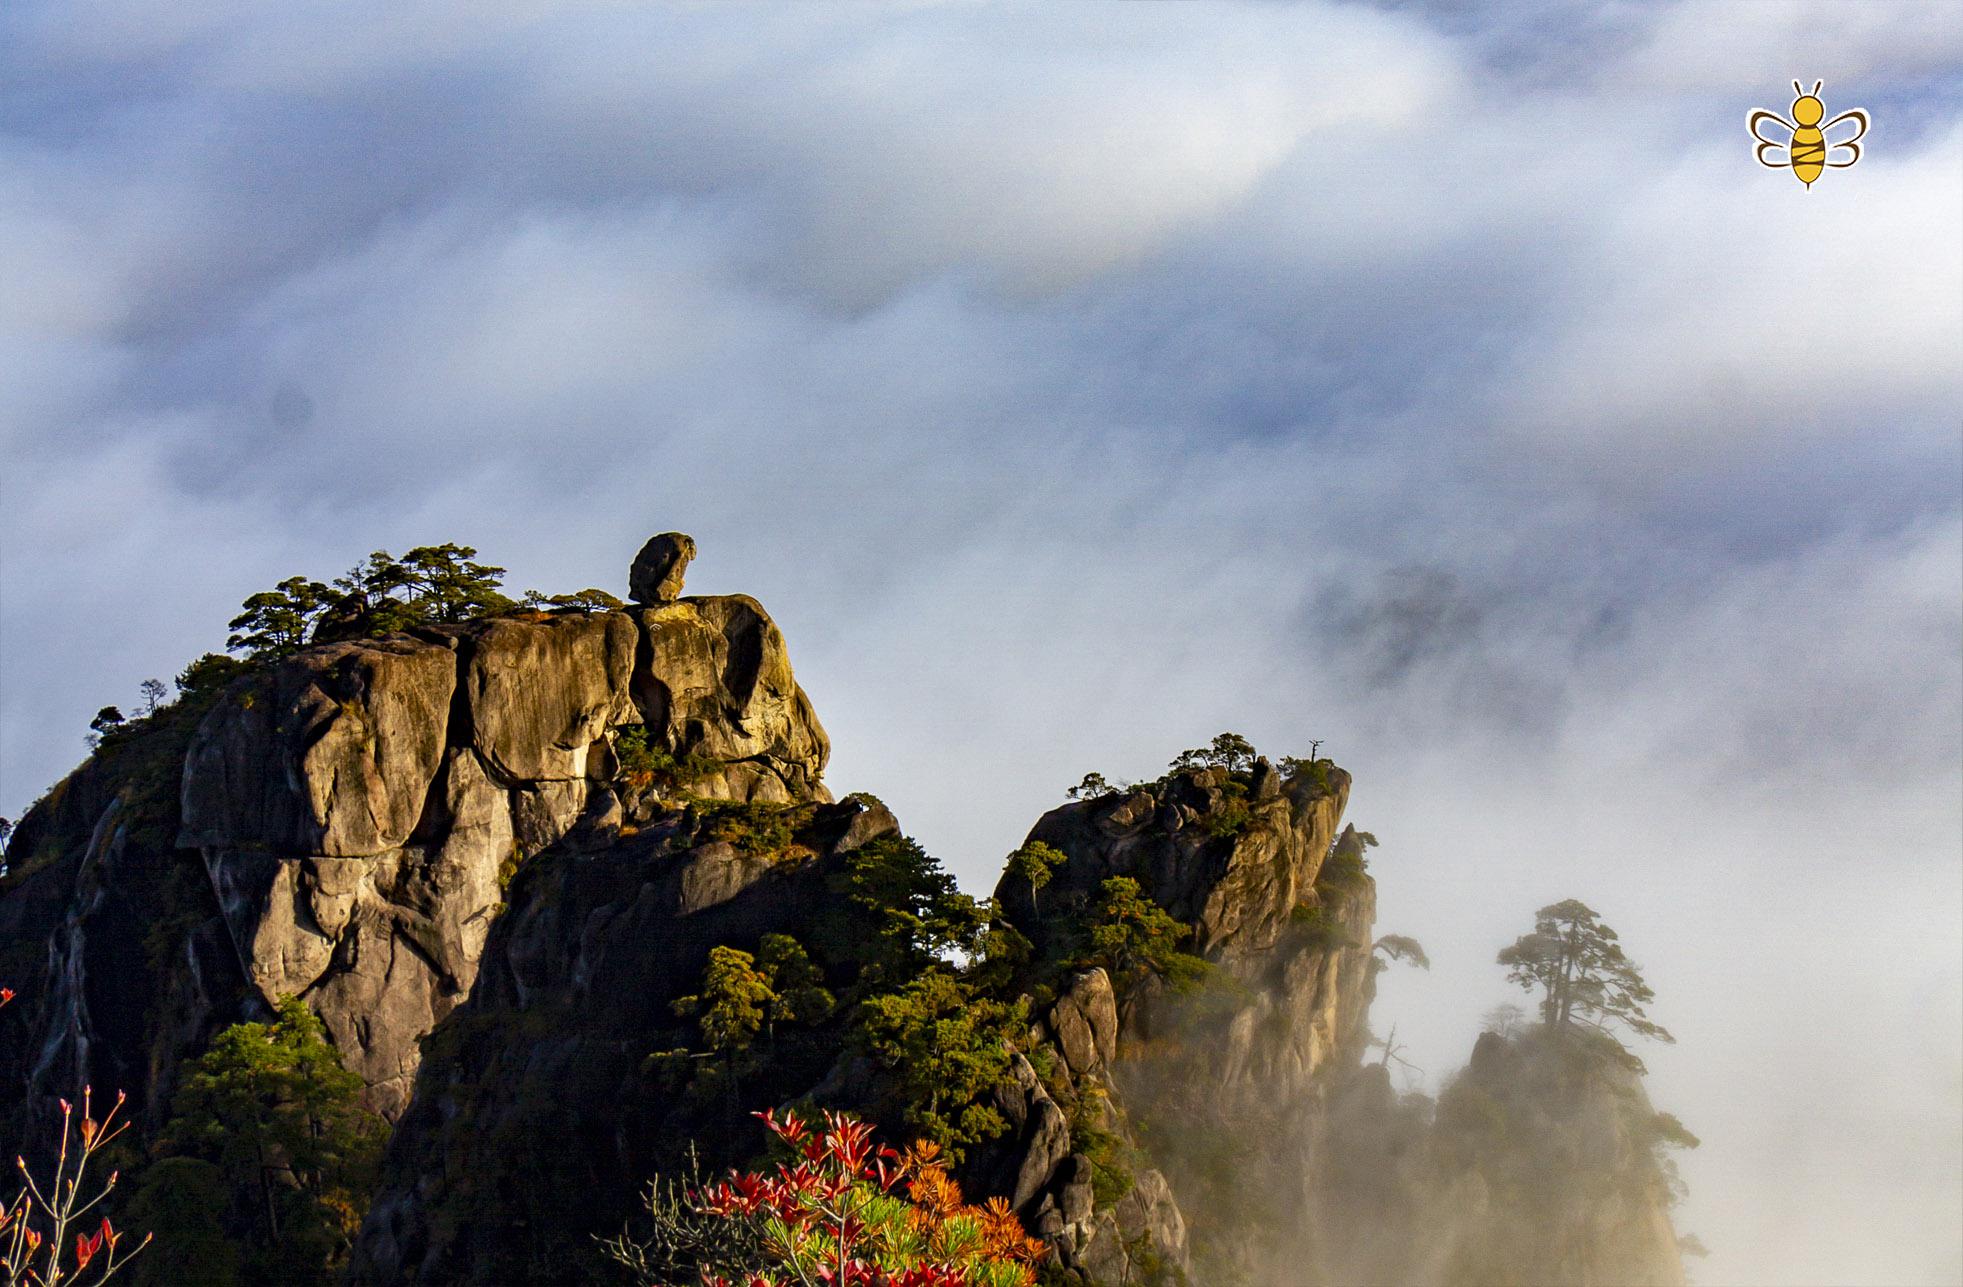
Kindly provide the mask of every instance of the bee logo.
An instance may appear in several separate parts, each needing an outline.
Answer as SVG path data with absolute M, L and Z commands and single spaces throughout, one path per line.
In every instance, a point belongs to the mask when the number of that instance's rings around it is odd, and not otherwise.
M 1758 109 L 1748 115 L 1748 130 L 1758 142 L 1754 155 L 1761 165 L 1775 169 L 1789 169 L 1808 187 L 1822 175 L 1825 168 L 1849 168 L 1859 160 L 1862 151 L 1857 141 L 1866 134 L 1870 123 L 1868 112 L 1853 108 L 1820 125 L 1826 109 L 1819 95 L 1823 82 L 1817 81 L 1809 94 L 1796 79 L 1792 84 L 1797 95 L 1790 109 L 1794 120 L 1789 122 L 1770 110 Z M 1828 140 L 1826 134 L 1847 121 L 1858 127 L 1849 138 L 1837 142 Z M 1760 133 L 1760 121 L 1771 121 L 1785 130 L 1785 139 L 1767 138 Z M 1833 161 L 1831 155 L 1844 149 L 1850 154 L 1845 161 Z

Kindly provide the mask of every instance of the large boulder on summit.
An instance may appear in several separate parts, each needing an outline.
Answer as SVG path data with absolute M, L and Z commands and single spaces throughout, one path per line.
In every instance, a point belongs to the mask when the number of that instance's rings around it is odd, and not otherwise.
M 630 596 L 635 603 L 651 605 L 671 602 L 680 597 L 687 567 L 696 555 L 696 545 L 691 537 L 678 531 L 653 536 L 644 545 L 631 566 L 629 584 Z

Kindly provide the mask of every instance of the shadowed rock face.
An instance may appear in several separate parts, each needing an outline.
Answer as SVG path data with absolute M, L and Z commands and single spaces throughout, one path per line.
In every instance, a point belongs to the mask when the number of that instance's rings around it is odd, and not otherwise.
M 510 890 L 511 907 L 495 927 L 471 998 L 432 1036 L 410 1109 L 399 1124 L 357 1247 L 350 1282 L 382 1284 L 508 1281 L 513 1266 L 552 1260 L 528 1281 L 586 1281 L 563 1249 L 618 1230 L 659 1165 L 648 1138 L 670 1106 L 647 1086 L 642 1069 L 657 1033 L 675 1023 L 672 1001 L 697 987 L 711 947 L 754 943 L 766 933 L 803 931 L 841 854 L 898 831 L 884 807 L 856 800 L 817 806 L 803 832 L 816 846 L 789 854 L 750 855 L 721 840 L 695 844 L 682 818 L 669 814 L 605 849 L 585 853 L 557 846 L 530 863 Z
M 250 846 L 277 851 L 360 857 L 404 844 L 416 825 L 444 754 L 448 717 L 458 672 L 452 639 L 437 644 L 398 638 L 329 644 L 309 649 L 239 690 L 209 716 L 191 745 L 184 768 L 182 844 L 195 847 Z

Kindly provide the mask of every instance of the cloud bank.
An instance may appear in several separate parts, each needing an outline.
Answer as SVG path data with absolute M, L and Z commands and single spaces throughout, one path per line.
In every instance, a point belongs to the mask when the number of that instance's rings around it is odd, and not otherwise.
M 0 244 L 9 248 L 0 370 L 0 811 L 13 816 L 78 758 L 88 715 L 217 643 L 238 600 L 288 574 L 331 575 L 375 547 L 461 539 L 536 587 L 619 586 L 640 539 L 673 526 L 701 540 L 693 587 L 757 594 L 779 618 L 837 747 L 834 783 L 878 792 L 974 888 L 1085 770 L 1140 776 L 1225 727 L 1285 754 L 1316 738 L 1359 777 L 1353 815 L 1380 835 L 1385 927 L 1421 937 L 1438 968 L 1388 981 L 1378 1012 L 1436 1079 L 1465 1058 L 1479 1011 L 1505 997 L 1490 955 L 1554 897 L 1584 897 L 1624 933 L 1682 1044 L 1653 1054 L 1657 1099 L 1704 1137 L 1681 1222 L 1714 1248 L 1701 1276 L 1718 1282 L 1952 1282 L 1963 1276 L 1963 883 L 1963 10 L 1952 4 L 1533 5 L 1479 17 L 1459 6 L 342 7 L 332 14 L 242 4 L 23 4 L 0 14 Z M 1809 189 L 1752 164 L 1742 122 L 1801 74 L 1877 116 L 1866 158 Z

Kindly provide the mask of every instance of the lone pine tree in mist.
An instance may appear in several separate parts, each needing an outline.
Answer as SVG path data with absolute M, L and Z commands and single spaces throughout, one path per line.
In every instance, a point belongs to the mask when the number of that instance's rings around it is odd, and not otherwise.
M 1570 1030 L 1584 1027 L 1606 1033 L 1617 1023 L 1639 1036 L 1674 1043 L 1672 1035 L 1647 1017 L 1645 1007 L 1655 996 L 1618 942 L 1618 934 L 1584 903 L 1570 899 L 1541 908 L 1536 914 L 1535 928 L 1498 953 L 1497 963 L 1509 967 L 1508 979 L 1530 992 L 1540 988 L 1542 1017 L 1549 1029 Z

